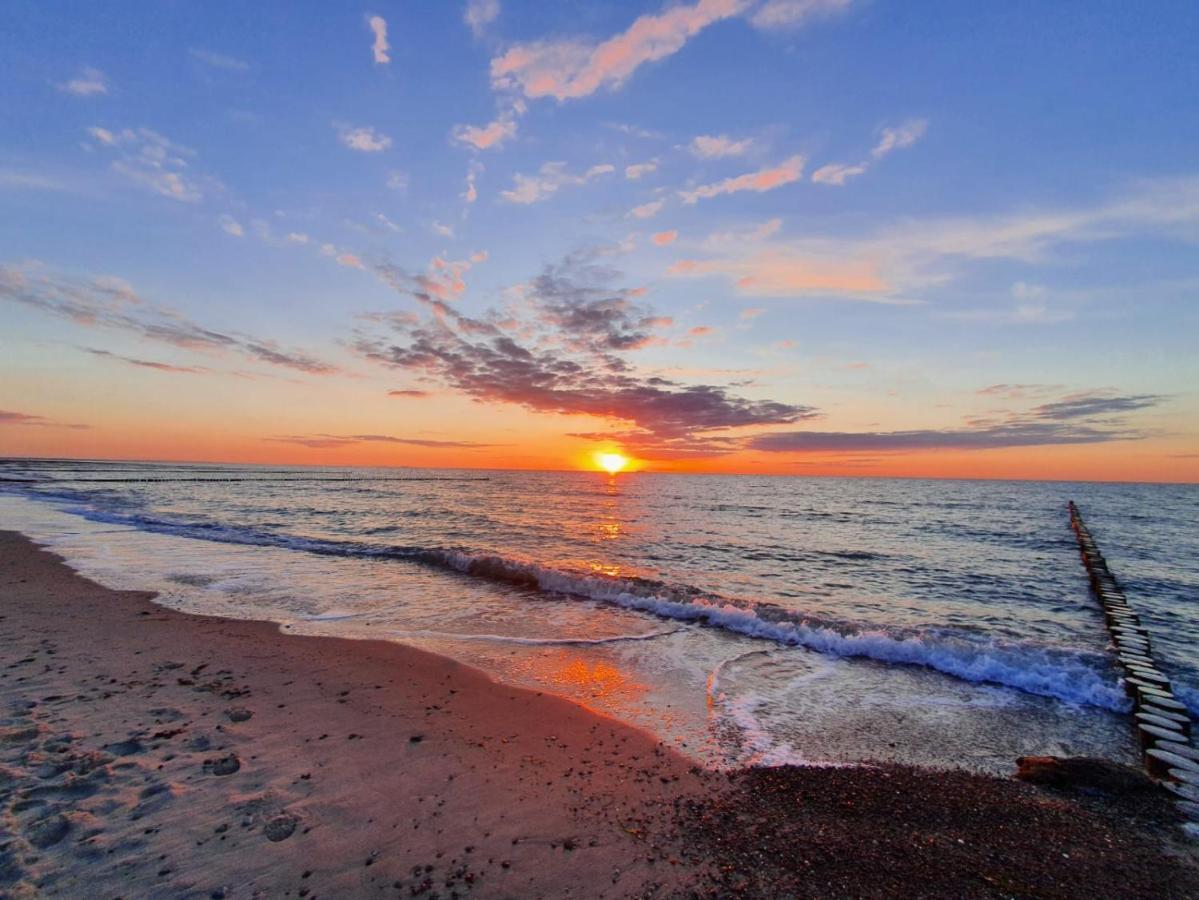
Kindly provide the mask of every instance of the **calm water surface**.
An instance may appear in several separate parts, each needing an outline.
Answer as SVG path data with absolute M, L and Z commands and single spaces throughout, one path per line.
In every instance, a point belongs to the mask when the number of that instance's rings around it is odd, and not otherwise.
M 708 764 L 883 759 L 1009 772 L 1014 757 L 1025 753 L 1085 753 L 1133 759 L 1126 705 L 1096 603 L 1090 596 L 1064 507 L 1073 498 L 1155 640 L 1159 661 L 1192 711 L 1199 712 L 1199 493 L 1195 486 L 594 474 L 10 461 L 0 464 L 0 520 L 50 545 L 86 574 L 110 586 L 155 590 L 165 605 L 208 614 L 275 620 L 289 631 L 400 640 L 460 658 L 503 679 L 555 692 L 650 729 Z

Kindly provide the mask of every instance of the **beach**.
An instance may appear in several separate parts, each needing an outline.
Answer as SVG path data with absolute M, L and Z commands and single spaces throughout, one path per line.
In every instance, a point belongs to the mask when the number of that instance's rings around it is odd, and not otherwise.
M 156 605 L 149 594 L 112 591 L 87 580 L 21 535 L 0 533 L 0 689 L 4 706 L 0 748 L 3 841 L 0 845 L 0 891 L 13 896 L 477 896 L 481 897 L 780 896 L 1184 896 L 1199 891 L 1199 865 L 1164 794 L 1129 771 L 1119 788 L 1052 789 L 1008 779 L 895 766 L 706 771 L 644 732 L 556 697 L 505 685 L 466 665 L 398 643 L 284 635 L 277 625 L 182 614 Z

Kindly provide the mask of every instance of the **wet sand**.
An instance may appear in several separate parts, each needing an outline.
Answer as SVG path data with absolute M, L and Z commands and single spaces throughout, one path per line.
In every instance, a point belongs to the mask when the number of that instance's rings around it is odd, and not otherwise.
M 148 594 L 110 591 L 83 578 L 18 534 L 0 534 L 0 896 L 249 897 L 253 896 L 588 897 L 679 896 L 1185 896 L 1199 893 L 1195 850 L 1178 837 L 1174 809 L 1152 784 L 1127 791 L 1055 791 L 1015 781 L 897 767 L 702 772 L 647 734 L 551 696 L 507 686 L 448 659 L 397 644 L 283 635 L 274 624 L 191 616 L 156 607 Z

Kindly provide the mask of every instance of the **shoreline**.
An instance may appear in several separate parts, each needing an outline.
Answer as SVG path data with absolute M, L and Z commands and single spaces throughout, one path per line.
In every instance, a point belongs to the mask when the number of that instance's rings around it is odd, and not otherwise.
M 1120 791 L 1052 791 L 1013 780 L 887 765 L 839 769 L 701 770 L 647 733 L 547 694 L 503 684 L 466 665 L 404 644 L 285 634 L 276 625 L 179 613 L 153 603 L 150 594 L 103 589 L 17 533 L 0 531 L 0 699 L 0 893 L 211 897 L 293 892 L 298 896 L 709 896 L 834 895 L 1009 896 L 1013 894 L 1159 896 L 1199 891 L 1199 859 L 1179 838 L 1165 793 L 1132 780 Z

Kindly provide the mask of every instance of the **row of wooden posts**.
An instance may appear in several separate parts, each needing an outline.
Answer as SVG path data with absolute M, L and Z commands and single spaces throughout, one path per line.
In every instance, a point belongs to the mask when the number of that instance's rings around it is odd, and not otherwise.
M 1199 751 L 1192 742 L 1192 723 L 1186 707 L 1174 694 L 1168 677 L 1161 672 L 1153 657 L 1152 637 L 1128 601 L 1085 525 L 1076 506 L 1072 500 L 1069 504 L 1070 519 L 1093 590 L 1100 603 L 1116 654 L 1123 671 L 1123 682 L 1134 704 L 1133 718 L 1147 771 L 1176 796 L 1183 812 L 1192 823 L 1199 822 Z

